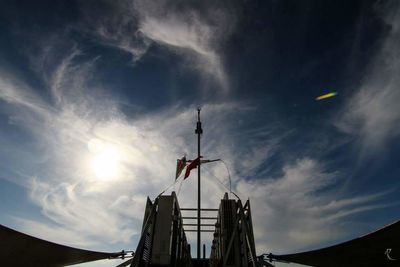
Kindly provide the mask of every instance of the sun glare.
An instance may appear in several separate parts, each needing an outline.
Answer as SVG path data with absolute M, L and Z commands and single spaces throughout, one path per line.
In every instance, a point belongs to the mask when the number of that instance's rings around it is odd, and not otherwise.
M 98 139 L 91 139 L 88 144 L 88 150 L 92 153 L 92 157 L 90 162 L 90 166 L 96 178 L 103 180 L 111 179 L 116 177 L 119 172 L 119 166 L 120 156 L 117 148 L 109 144 L 105 144 L 105 143 Z

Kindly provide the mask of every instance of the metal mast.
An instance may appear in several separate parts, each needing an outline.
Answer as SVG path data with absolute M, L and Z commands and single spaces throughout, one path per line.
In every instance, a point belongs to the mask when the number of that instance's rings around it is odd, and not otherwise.
M 200 259 L 201 257 L 201 221 L 200 223 L 201 217 L 201 201 L 200 172 L 201 161 L 200 159 L 201 155 L 200 144 L 200 140 L 202 132 L 202 130 L 200 118 L 200 113 L 201 109 L 199 108 L 197 109 L 198 113 L 198 117 L 197 126 L 195 132 L 197 134 L 198 140 L 198 157 L 199 161 L 198 168 L 198 198 L 197 219 L 197 258 Z

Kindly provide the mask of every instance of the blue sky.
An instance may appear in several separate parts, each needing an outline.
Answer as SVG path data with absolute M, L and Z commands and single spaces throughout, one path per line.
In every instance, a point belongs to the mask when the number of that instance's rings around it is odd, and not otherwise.
M 202 106 L 203 134 L 203 153 L 206 158 L 222 158 L 229 167 L 234 191 L 243 199 L 250 198 L 258 253 L 271 252 L 282 253 L 299 251 L 332 244 L 358 236 L 397 220 L 399 211 L 400 101 L 399 79 L 400 7 L 396 1 L 174 1 L 0 1 L 0 223 L 24 232 L 60 243 L 98 250 L 134 249 L 138 239 L 146 196 L 154 197 L 173 181 L 176 159 L 185 154 L 191 159 L 197 154 L 194 131 L 197 107 Z M 215 207 L 226 190 L 228 175 L 224 165 L 215 163 L 203 167 L 203 207 Z M 181 185 L 179 196 L 181 206 L 195 206 L 196 179 L 188 179 Z M 323 101 L 315 101 L 315 97 L 333 91 L 338 95 Z M 203 239 L 208 242 L 212 236 L 204 235 Z

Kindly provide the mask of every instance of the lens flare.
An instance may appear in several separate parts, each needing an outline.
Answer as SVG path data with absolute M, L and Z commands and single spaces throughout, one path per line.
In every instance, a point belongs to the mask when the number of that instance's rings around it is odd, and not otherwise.
M 330 92 L 332 93 L 328 93 L 320 96 L 315 99 L 316 100 L 318 101 L 321 100 L 325 99 L 330 98 L 337 95 L 337 93 L 335 92 Z

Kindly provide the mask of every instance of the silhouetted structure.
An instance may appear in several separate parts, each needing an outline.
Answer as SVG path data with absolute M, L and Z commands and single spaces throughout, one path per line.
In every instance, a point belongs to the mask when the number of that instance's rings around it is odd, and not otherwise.
M 219 207 L 218 218 L 215 229 L 214 238 L 212 242 L 210 261 L 210 266 L 215 267 L 219 266 L 234 267 L 241 267 L 256 266 L 256 252 L 252 224 L 250 204 L 248 199 L 243 207 L 240 200 L 229 199 L 227 193 L 225 193 L 224 199 L 222 199 Z
M 152 202 L 148 197 L 145 211 L 142 230 L 142 234 L 138 244 L 135 255 L 131 261 L 131 266 L 192 266 L 191 259 L 190 250 L 183 227 L 183 221 L 177 198 L 174 192 L 169 196 L 160 196 Z

